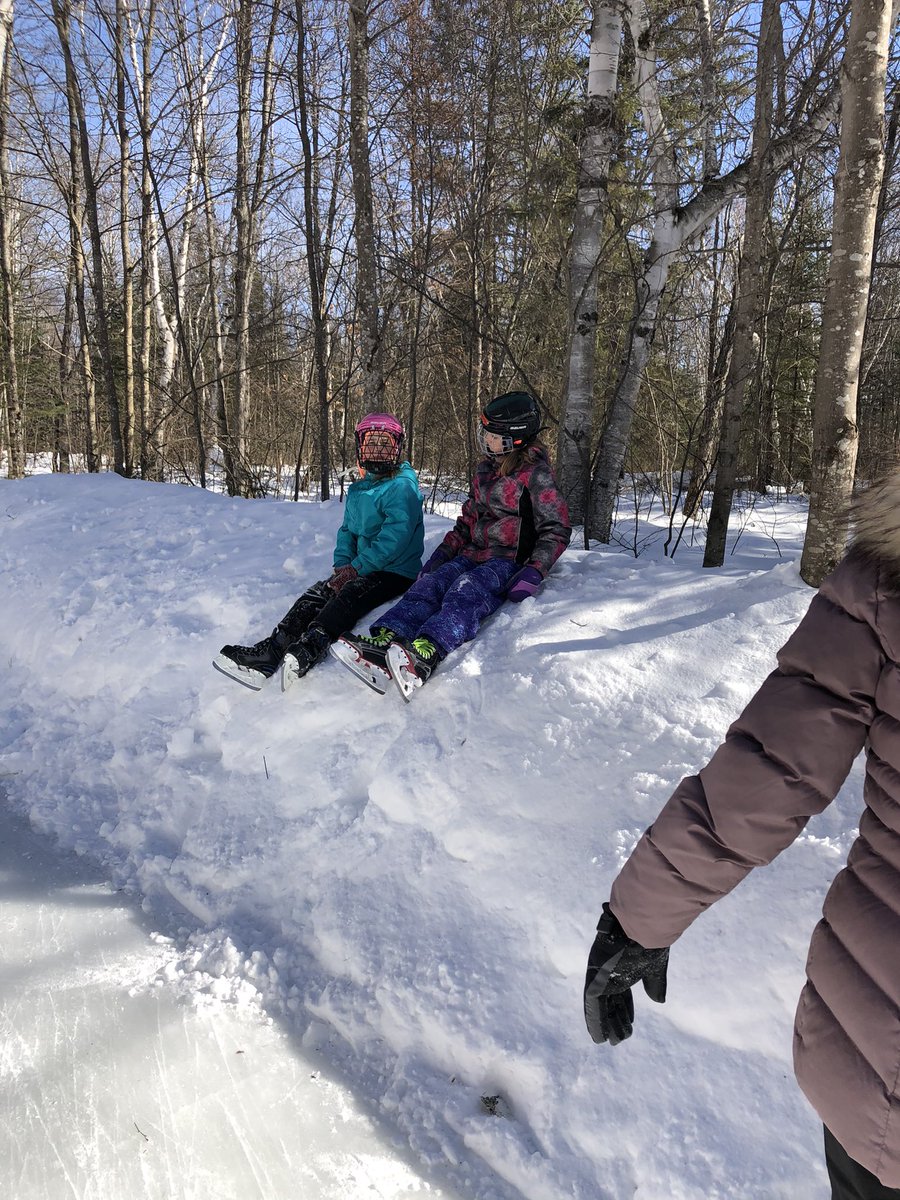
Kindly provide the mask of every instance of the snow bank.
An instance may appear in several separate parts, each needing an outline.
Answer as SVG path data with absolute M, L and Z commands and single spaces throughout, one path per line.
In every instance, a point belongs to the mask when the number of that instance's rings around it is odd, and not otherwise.
M 473 645 L 453 655 L 411 707 L 369 691 L 330 660 L 289 693 L 246 691 L 209 668 L 220 644 L 263 636 L 309 582 L 328 574 L 340 504 L 245 502 L 184 487 L 140 483 L 107 475 L 0 480 L 0 776 L 17 806 L 64 845 L 102 862 L 116 884 L 138 893 L 161 928 L 182 930 L 160 977 L 195 1001 L 205 994 L 260 1006 L 303 1044 L 326 1054 L 364 1102 L 374 1104 L 420 1158 L 473 1200 L 713 1200 L 810 1200 L 827 1195 L 816 1121 L 791 1080 L 790 1032 L 807 942 L 824 892 L 852 837 L 861 798 L 857 771 L 840 798 L 781 859 L 749 880 L 689 931 L 673 951 L 667 1005 L 637 1000 L 636 1036 L 615 1050 L 590 1044 L 581 1016 L 581 984 L 593 928 L 617 867 L 682 775 L 700 767 L 764 675 L 811 598 L 795 572 L 805 508 L 788 500 L 747 518 L 738 553 L 720 573 L 700 570 L 701 547 L 682 546 L 674 563 L 653 550 L 637 559 L 616 549 L 566 553 L 538 600 L 501 610 Z M 447 519 L 429 517 L 428 546 L 442 535 Z

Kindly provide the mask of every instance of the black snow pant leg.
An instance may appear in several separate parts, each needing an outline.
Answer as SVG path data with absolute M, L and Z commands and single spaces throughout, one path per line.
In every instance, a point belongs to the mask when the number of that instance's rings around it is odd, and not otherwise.
M 334 597 L 334 593 L 325 581 L 319 581 L 310 586 L 295 602 L 291 608 L 278 624 L 276 631 L 280 636 L 280 640 L 287 644 L 298 639 L 316 620 L 322 610 Z
M 408 577 L 380 570 L 364 576 L 358 576 L 344 585 L 340 592 L 332 597 L 316 616 L 315 623 L 327 632 L 332 640 L 351 630 L 357 622 L 374 608 L 395 598 L 407 590 L 413 580 Z
M 883 1185 L 876 1176 L 850 1157 L 829 1130 L 825 1127 L 825 1158 L 832 1190 L 832 1200 L 900 1200 L 900 1188 L 893 1188 Z

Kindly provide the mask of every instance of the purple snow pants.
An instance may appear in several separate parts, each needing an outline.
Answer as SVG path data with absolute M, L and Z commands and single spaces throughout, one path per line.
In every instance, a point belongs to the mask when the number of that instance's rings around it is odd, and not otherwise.
M 373 628 L 384 627 L 406 639 L 425 637 L 436 644 L 443 653 L 448 653 L 476 636 L 480 623 L 502 606 L 511 579 L 522 567 L 515 560 L 496 558 L 478 564 L 462 556 L 458 556 L 431 572 L 416 580 L 395 605 L 382 616 Z

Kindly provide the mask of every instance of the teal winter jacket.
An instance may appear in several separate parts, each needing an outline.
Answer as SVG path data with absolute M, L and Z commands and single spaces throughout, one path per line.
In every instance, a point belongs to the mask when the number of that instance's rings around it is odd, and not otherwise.
M 334 568 L 352 564 L 360 576 L 379 571 L 387 571 L 411 578 L 415 577 L 421 568 L 424 543 L 424 528 L 421 497 L 416 474 L 408 462 L 404 462 L 393 476 L 385 478 L 368 474 L 351 484 L 347 492 L 343 525 L 338 531 L 334 555 Z

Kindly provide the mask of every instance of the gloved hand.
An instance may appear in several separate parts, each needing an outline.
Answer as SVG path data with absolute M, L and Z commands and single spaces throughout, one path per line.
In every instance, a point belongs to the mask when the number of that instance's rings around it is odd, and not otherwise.
M 416 578 L 419 579 L 426 575 L 431 573 L 438 568 L 451 560 L 453 556 L 451 552 L 441 544 L 432 553 L 430 557 L 426 560 Z
M 348 564 L 334 569 L 332 574 L 326 582 L 329 587 L 337 594 L 349 582 L 359 576 L 357 571 L 352 565 Z
M 535 594 L 543 583 L 543 576 L 535 567 L 525 566 L 513 576 L 507 591 L 506 598 L 513 603 L 519 603 Z
M 665 1002 L 669 948 L 648 949 L 628 938 L 608 904 L 604 903 L 602 916 L 597 927 L 597 934 L 589 955 L 584 992 L 584 1012 L 588 1031 L 594 1042 L 615 1045 L 632 1035 L 634 1007 L 631 987 L 641 980 L 648 996 L 657 1003 Z

